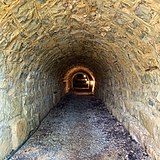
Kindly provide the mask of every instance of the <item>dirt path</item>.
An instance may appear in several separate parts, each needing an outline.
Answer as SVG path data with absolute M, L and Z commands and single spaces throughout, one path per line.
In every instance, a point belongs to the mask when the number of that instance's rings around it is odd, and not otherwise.
M 42 122 L 40 127 L 36 132 L 27 142 L 10 160 L 151 160 L 144 151 L 129 135 L 120 122 L 117 121 L 105 108 L 104 104 L 93 96 L 66 96 L 49 114 L 46 119 Z

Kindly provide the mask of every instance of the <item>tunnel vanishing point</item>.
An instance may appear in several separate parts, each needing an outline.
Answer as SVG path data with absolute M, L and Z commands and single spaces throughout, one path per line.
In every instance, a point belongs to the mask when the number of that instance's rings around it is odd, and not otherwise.
M 4 159 L 20 146 L 34 131 L 39 125 L 41 121 L 47 114 L 52 107 L 59 101 L 62 96 L 71 91 L 73 84 L 73 76 L 77 73 L 84 73 L 91 75 L 95 78 L 95 85 L 92 89 L 92 93 L 103 101 L 112 113 L 125 127 L 130 133 L 133 138 L 141 144 L 153 160 L 160 160 L 160 0 L 27 0 L 1 0 L 0 3 L 0 159 Z

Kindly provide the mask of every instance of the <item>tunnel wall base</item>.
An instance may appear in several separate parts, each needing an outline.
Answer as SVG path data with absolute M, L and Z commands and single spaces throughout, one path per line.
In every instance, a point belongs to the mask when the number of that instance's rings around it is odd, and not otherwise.
M 104 101 L 107 108 L 120 122 L 122 122 L 126 129 L 128 130 L 132 137 L 134 139 L 142 145 L 143 147 L 152 158 L 154 160 L 159 160 L 160 158 L 160 122 L 159 113 L 154 108 L 154 106 L 149 106 L 147 102 L 146 105 L 144 102 L 136 100 L 139 99 L 139 98 L 137 94 L 142 94 L 140 93 L 141 91 L 139 90 L 135 91 L 137 90 L 128 91 L 128 95 L 130 91 L 131 92 L 138 93 L 133 96 L 124 97 L 124 90 L 116 89 L 108 86 L 103 89 L 99 89 L 97 93 L 97 97 L 98 97 Z M 153 92 L 153 90 L 158 92 L 159 88 L 155 87 L 152 88 L 152 90 L 150 89 L 144 92 L 148 93 Z M 117 93 L 121 93 L 121 95 L 119 94 Z M 146 95 L 146 99 L 148 98 Z

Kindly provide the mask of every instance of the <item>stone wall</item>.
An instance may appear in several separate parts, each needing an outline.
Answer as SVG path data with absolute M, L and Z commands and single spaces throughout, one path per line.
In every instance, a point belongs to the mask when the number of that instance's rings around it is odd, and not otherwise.
M 110 111 L 122 122 L 136 140 L 140 142 L 153 158 L 159 160 L 160 156 L 159 144 L 160 138 L 160 92 L 159 94 L 160 86 L 159 55 L 160 45 L 160 18 L 159 14 L 160 2 L 157 0 L 82 0 L 27 0 L 18 1 L 6 0 L 0 1 L 0 102 L 0 152 L 0 160 L 21 144 L 27 137 L 31 131 L 35 129 L 43 118 L 64 93 L 64 87 L 63 79 L 68 70 L 76 65 L 88 67 L 94 74 L 96 79 L 96 95 L 104 100 Z
M 0 128 L 3 128 L 0 132 L 1 136 L 0 137 L 1 144 L 0 149 L 2 152 L 0 152 L 0 160 L 6 154 L 10 153 L 11 151 L 16 149 L 28 136 L 31 133 L 37 128 L 40 122 L 46 115 L 53 106 L 53 97 L 53 93 L 56 88 L 53 80 L 46 74 L 38 75 L 31 71 L 27 74 L 25 78 L 20 77 L 18 81 L 14 76 L 10 77 L 8 73 L 3 81 L 3 88 L 0 89 L 1 93 L 1 99 L 2 101 L 0 107 L 1 111 Z M 4 87 L 4 82 L 6 84 Z M 16 81 L 13 80 L 16 79 Z
M 159 139 L 160 141 L 159 132 L 160 125 L 159 100 L 159 89 L 160 91 L 159 85 L 155 85 L 153 79 L 148 79 L 148 80 L 153 82 L 151 82 L 147 84 L 146 83 L 142 83 L 141 81 L 137 79 L 136 80 L 127 82 L 130 84 L 124 84 L 129 76 L 129 75 L 125 74 L 126 78 L 125 78 L 121 80 L 120 74 L 118 77 L 112 77 L 108 76 L 108 79 L 102 84 L 105 84 L 100 87 L 105 88 L 105 90 L 102 89 L 98 91 L 98 94 L 100 98 L 102 98 L 108 108 L 113 114 L 116 117 L 120 120 L 131 134 L 134 139 L 142 144 L 142 145 L 151 156 L 152 158 L 157 160 L 160 159 L 160 149 L 159 151 L 160 146 Z M 152 71 L 149 75 L 155 76 L 157 73 L 156 71 Z

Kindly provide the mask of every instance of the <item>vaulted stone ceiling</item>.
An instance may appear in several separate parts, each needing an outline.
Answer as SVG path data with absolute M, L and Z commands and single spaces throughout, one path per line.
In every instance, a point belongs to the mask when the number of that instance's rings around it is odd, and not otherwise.
M 126 64 L 128 68 L 132 67 L 136 75 L 138 75 L 149 69 L 155 69 L 159 67 L 158 59 L 157 59 L 159 48 L 158 44 L 159 18 L 158 12 L 160 5 L 158 2 L 144 1 L 80 1 L 44 1 L 36 1 L 7 1 L 1 2 L 1 49 L 4 49 L 5 55 L 8 63 L 14 61 L 18 62 L 27 61 L 26 63 L 30 63 L 35 60 L 37 65 L 35 69 L 39 64 L 42 68 L 44 60 L 47 64 L 45 69 L 52 68 L 61 60 L 68 61 L 67 57 L 71 59 L 73 54 L 74 57 L 85 56 L 92 57 L 97 60 L 105 59 L 104 65 L 112 66 L 115 65 L 125 70 L 125 66 L 120 63 Z M 10 56 L 10 51 L 16 52 L 15 56 Z M 51 66 L 47 66 L 49 62 Z M 61 64 L 66 64 L 65 62 Z
M 8 128 L 6 132 L 12 131 L 10 137 L 13 141 L 5 152 L 8 154 L 12 148 L 16 148 L 37 125 L 46 114 L 52 106 L 52 95 L 55 90 L 58 91 L 57 100 L 63 95 L 63 77 L 67 71 L 77 65 L 81 65 L 87 67 L 95 74 L 96 82 L 96 95 L 103 99 L 106 103 L 108 107 L 119 120 L 123 122 L 132 135 L 145 146 L 151 155 L 156 157 L 160 154 L 158 140 L 160 140 L 160 127 L 159 122 L 160 112 L 160 100 L 159 95 L 160 85 L 160 62 L 159 54 L 160 46 L 160 0 L 31 0 L 0 0 L 0 64 L 2 111 L 0 114 L 0 124 L 3 126 L 7 124 Z M 17 125 L 19 121 L 27 124 L 26 133 L 19 138 L 12 136 L 15 132 L 11 125 Z M 18 117 L 18 122 L 11 122 Z M 45 105 L 50 107 L 43 107 Z

